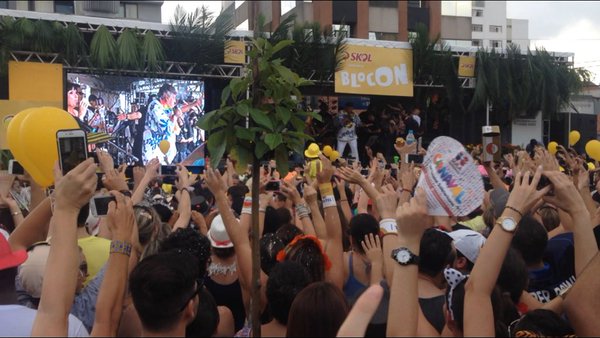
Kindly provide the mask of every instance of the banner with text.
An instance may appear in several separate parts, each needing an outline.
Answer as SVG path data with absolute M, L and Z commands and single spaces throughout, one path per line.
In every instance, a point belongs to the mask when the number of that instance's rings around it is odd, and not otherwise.
M 224 62 L 230 64 L 245 64 L 245 45 L 244 41 L 230 40 L 225 42 L 224 58 Z
M 412 50 L 408 49 L 390 48 L 353 45 L 347 45 L 341 70 L 335 73 L 335 93 L 345 93 L 369 95 L 408 96 L 413 96 L 413 61 Z
M 458 75 L 461 77 L 474 77 L 475 75 L 475 70 L 476 58 L 473 56 L 460 56 L 459 58 L 459 62 Z

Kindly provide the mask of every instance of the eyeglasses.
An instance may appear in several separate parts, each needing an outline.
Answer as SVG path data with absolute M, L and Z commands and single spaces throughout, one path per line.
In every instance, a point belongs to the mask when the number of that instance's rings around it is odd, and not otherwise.
M 508 327 L 508 331 L 509 337 L 513 337 L 515 332 L 514 331 L 515 326 L 518 324 L 523 317 L 519 317 L 510 323 Z
M 196 282 L 196 289 L 189 298 L 185 301 L 181 307 L 178 312 L 179 312 L 183 311 L 190 301 L 196 297 L 198 295 L 199 295 L 203 287 L 203 280 L 199 279 L 197 279 Z

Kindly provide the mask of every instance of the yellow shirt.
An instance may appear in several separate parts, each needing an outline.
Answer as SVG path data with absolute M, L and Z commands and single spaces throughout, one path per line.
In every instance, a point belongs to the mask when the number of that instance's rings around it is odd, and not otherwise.
M 84 283 L 85 286 L 99 271 L 105 264 L 109 258 L 110 246 L 111 241 L 100 237 L 90 236 L 84 238 L 78 239 L 78 244 L 81 248 L 86 258 L 88 270 L 88 276 Z

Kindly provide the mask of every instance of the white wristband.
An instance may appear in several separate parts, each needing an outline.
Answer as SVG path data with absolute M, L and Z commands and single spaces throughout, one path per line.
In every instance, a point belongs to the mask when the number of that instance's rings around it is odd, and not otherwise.
M 337 207 L 336 200 L 335 202 L 335 197 L 332 195 L 322 196 L 322 204 L 323 208 L 332 207 Z
M 397 231 L 397 227 L 396 220 L 392 218 L 385 218 L 387 219 L 382 219 L 379 223 L 380 230 L 383 234 L 392 233 L 396 233 Z

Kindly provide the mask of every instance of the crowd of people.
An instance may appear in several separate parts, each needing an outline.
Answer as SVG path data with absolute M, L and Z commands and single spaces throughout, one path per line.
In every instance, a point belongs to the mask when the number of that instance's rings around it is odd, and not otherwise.
M 206 167 L 203 174 L 193 175 L 179 164 L 173 186 L 159 172 L 160 162 L 157 158 L 133 169 L 133 186 L 128 185 L 124 165 L 116 169 L 110 154 L 97 149 L 97 162 L 90 158 L 63 176 L 57 167 L 52 192 L 43 189 L 27 176 L 0 175 L 0 183 L 16 184 L 28 205 L 23 209 L 14 198 L 13 187 L 0 194 L 0 336 L 253 336 L 250 312 L 252 288 L 252 200 L 250 189 L 253 180 L 259 180 L 260 297 L 251 301 L 260 303 L 261 336 L 508 336 L 512 337 L 600 335 L 600 321 L 595 320 L 600 310 L 600 255 L 597 250 L 600 239 L 600 182 L 583 154 L 561 147 L 554 156 L 540 145 L 506 154 L 502 162 L 481 162 L 476 151 L 470 153 L 480 170 L 484 197 L 468 215 L 430 216 L 428 194 L 419 182 L 432 168 L 404 161 L 405 157 L 417 151 L 416 144 L 401 144 L 388 140 L 399 161 L 387 164 L 385 155 L 377 152 L 365 169 L 359 161 L 330 160 L 321 153 L 315 175 L 299 165 L 283 176 L 272 162 L 260 168 L 260 177 L 252 177 L 252 168 L 238 174 L 234 160 L 227 158 L 225 168 Z M 110 194 L 113 198 L 104 217 L 89 211 L 92 199 Z M 356 125 L 350 105 L 341 117 Z M 419 121 L 417 108 L 408 118 L 418 127 Z M 354 148 L 351 137 L 336 141 Z M 348 122 L 342 128 L 344 137 L 351 135 Z M 280 182 L 280 189 L 267 189 L 274 180 Z

